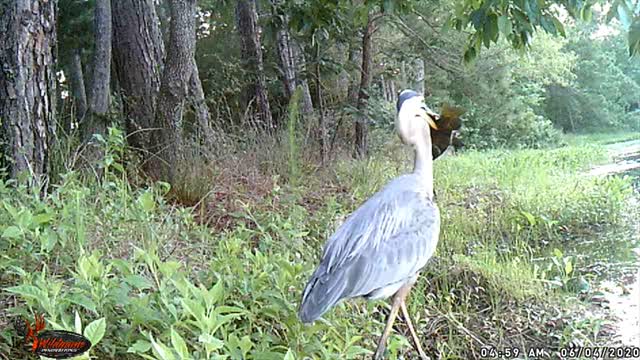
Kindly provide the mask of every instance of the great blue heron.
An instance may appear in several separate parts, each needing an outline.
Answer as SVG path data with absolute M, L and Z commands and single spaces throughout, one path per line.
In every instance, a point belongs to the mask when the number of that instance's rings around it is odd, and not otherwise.
M 435 122 L 439 116 L 427 107 L 422 96 L 412 90 L 405 90 L 400 95 L 397 104 L 396 128 L 403 143 L 412 145 L 415 149 L 414 171 L 393 180 L 351 214 L 326 243 L 321 262 L 304 289 L 298 316 L 304 324 L 317 319 L 342 299 L 361 297 L 372 299 L 386 298 L 395 294 L 391 310 L 374 356 L 375 360 L 382 358 L 395 318 L 400 309 L 408 326 L 416 349 L 423 359 L 428 359 L 423 351 L 404 302 L 420 271 L 434 254 L 439 237 L 440 221 L 439 210 L 434 201 L 433 188 L 433 165 L 430 127 L 437 129 Z

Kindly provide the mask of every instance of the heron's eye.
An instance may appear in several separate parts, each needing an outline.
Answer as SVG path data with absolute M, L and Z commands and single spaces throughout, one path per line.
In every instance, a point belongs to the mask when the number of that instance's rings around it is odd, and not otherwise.
M 421 110 L 424 110 L 426 113 L 427 109 L 426 106 L 421 106 Z

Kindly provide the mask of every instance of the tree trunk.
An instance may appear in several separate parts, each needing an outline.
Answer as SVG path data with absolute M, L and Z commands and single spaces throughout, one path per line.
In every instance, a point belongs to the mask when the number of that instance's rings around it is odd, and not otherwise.
M 295 39 L 291 38 L 291 48 L 293 52 L 293 56 L 296 62 L 296 84 L 302 88 L 303 114 L 309 114 L 313 112 L 313 105 L 311 96 L 310 92 L 310 88 L 306 77 L 301 74 L 306 74 L 306 61 L 303 50 L 301 46 Z
M 424 94 L 425 92 L 425 64 L 423 58 L 419 58 L 414 60 L 414 70 L 413 68 L 414 77 L 412 83 L 412 89 L 419 93 Z
M 260 37 L 260 29 L 257 19 L 256 3 L 255 0 L 237 0 L 236 14 L 238 23 L 238 29 L 240 36 L 243 62 L 252 77 L 251 84 L 246 88 L 243 101 L 247 107 L 253 98 L 257 106 L 257 123 L 258 127 L 271 132 L 273 129 L 273 123 L 266 86 L 266 78 L 264 73 L 263 58 Z
M 389 91 L 391 96 L 390 100 L 395 103 L 397 99 L 397 91 L 395 85 L 395 81 L 392 79 L 390 79 L 389 82 Z
M 112 34 L 112 21 L 110 0 L 96 0 L 95 7 L 94 21 L 95 43 L 93 62 L 92 80 L 91 84 L 92 88 L 90 100 L 90 116 L 85 123 L 83 131 L 85 139 L 90 137 L 94 134 L 105 134 L 108 120 L 107 115 L 109 110 L 110 100 L 110 84 L 111 62 Z
M 389 101 L 389 94 L 387 86 L 385 79 L 384 74 L 380 74 L 380 85 L 382 92 L 383 98 L 385 101 Z
M 316 42 L 317 50 L 316 55 L 315 68 L 317 100 L 317 105 L 319 113 L 318 121 L 319 133 L 319 140 L 320 152 L 321 164 L 324 165 L 326 161 L 326 157 L 327 153 L 326 148 L 326 127 L 324 113 L 324 108 L 322 90 L 321 72 L 320 57 L 321 54 L 320 49 L 320 42 Z
M 167 58 L 162 78 L 162 83 L 159 95 L 157 109 L 157 122 L 162 128 L 158 133 L 158 137 L 152 137 L 155 146 L 158 151 L 158 157 L 154 157 L 150 164 L 157 163 L 153 168 L 159 171 L 159 178 L 175 185 L 177 172 L 183 159 L 182 138 L 182 120 L 185 102 L 187 97 L 189 81 L 192 77 L 196 69 L 193 65 L 195 60 L 196 29 L 195 22 L 196 0 L 169 0 L 171 19 Z
M 300 48 L 299 44 L 292 38 L 290 33 L 287 28 L 287 18 L 282 19 L 281 29 L 276 33 L 277 41 L 278 54 L 280 61 L 280 66 L 282 73 L 286 97 L 289 100 L 298 86 L 302 87 L 303 94 L 302 97 L 302 114 L 308 114 L 314 111 L 309 88 L 307 80 L 300 75 L 306 66 L 304 55 Z
M 357 81 L 354 79 L 360 79 L 361 75 L 361 71 L 352 71 L 350 75 L 353 80 L 349 82 L 347 93 L 348 99 L 348 103 L 353 106 L 357 106 L 358 98 L 359 81 Z M 358 69 L 360 66 L 358 65 L 359 59 L 361 62 L 360 50 L 355 42 L 350 44 L 349 51 L 348 60 L 350 65 L 353 65 L 354 69 Z
M 150 150 L 151 133 L 157 131 L 155 121 L 156 98 L 159 91 L 161 78 L 164 53 L 164 49 L 153 0 L 111 0 L 113 15 L 113 56 L 115 61 L 117 76 L 122 92 L 128 142 L 132 147 L 144 150 Z
M 362 57 L 361 78 L 358 96 L 357 108 L 359 113 L 355 123 L 355 150 L 354 154 L 356 158 L 363 158 L 367 156 L 368 150 L 368 123 L 365 113 L 369 95 L 368 96 L 371 80 L 372 58 L 372 39 L 375 27 L 370 14 L 363 36 L 362 44 Z
M 80 124 L 83 120 L 87 111 L 87 99 L 84 78 L 81 56 L 81 49 L 76 49 L 72 55 L 71 63 L 69 67 L 68 73 L 70 80 L 71 93 L 72 93 L 75 105 L 77 123 Z M 63 130 L 69 132 L 71 128 Z
M 296 65 L 290 43 L 290 34 L 285 28 L 286 25 L 283 25 L 282 29 L 277 31 L 277 46 L 281 69 L 283 78 L 283 82 L 287 99 L 290 99 L 296 88 Z
M 4 144 L 3 152 L 10 160 L 10 176 L 15 178 L 21 171 L 28 171 L 33 176 L 47 175 L 49 151 L 55 137 L 55 105 L 56 77 L 55 73 L 56 53 L 56 20 L 57 0 L 22 0 L 20 1 L 1 1 L 0 6 L 0 118 L 3 137 L 0 144 Z
M 199 130 L 202 137 L 207 148 L 212 149 L 216 142 L 217 138 L 216 134 L 213 130 L 210 121 L 210 114 L 209 109 L 206 103 L 205 95 L 203 90 L 201 81 L 199 75 L 199 71 L 194 57 L 192 64 L 192 73 L 189 81 L 188 90 L 188 97 L 196 117 Z

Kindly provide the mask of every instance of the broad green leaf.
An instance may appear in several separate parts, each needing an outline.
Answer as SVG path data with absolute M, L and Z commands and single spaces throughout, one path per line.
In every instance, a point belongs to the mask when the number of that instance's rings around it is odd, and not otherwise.
M 178 332 L 172 327 L 171 330 L 171 343 L 173 347 L 178 353 L 180 355 L 181 359 L 185 359 L 189 358 L 189 352 L 186 344 L 184 340 Z
M 87 310 L 97 314 L 97 311 L 95 302 L 84 294 L 73 294 L 75 295 L 71 295 L 68 299 L 70 302 L 81 306 Z
M 486 19 L 484 28 L 485 36 L 485 44 L 488 48 L 488 40 L 493 42 L 497 41 L 499 34 L 499 30 L 498 17 L 494 14 L 490 14 Z
M 534 215 L 530 213 L 525 211 L 521 211 L 522 215 L 525 217 L 528 222 L 530 226 L 535 226 L 537 223 L 536 219 Z
M 565 264 L 565 275 L 569 276 L 572 273 L 573 269 L 572 263 L 571 259 L 568 259 Z
M 151 337 L 151 341 L 154 352 L 161 360 L 172 360 L 176 359 L 172 351 L 166 346 L 161 342 L 159 341 L 156 342 L 153 337 L 152 335 Z
M 351 359 L 356 358 L 360 358 L 364 355 L 369 355 L 373 352 L 369 349 L 367 349 L 357 345 L 351 345 L 348 349 L 345 355 L 346 358 L 350 358 Z
M 620 1 L 617 8 L 618 14 L 618 18 L 626 30 L 627 29 L 628 29 L 631 25 L 633 21 L 633 14 L 632 12 L 625 1 Z
M 480 30 L 485 22 L 485 17 L 486 15 L 483 9 L 477 9 L 472 12 L 469 17 L 470 20 L 476 30 Z
M 541 19 L 541 24 L 544 30 L 549 33 L 555 35 L 557 34 L 557 30 L 555 25 L 552 19 L 544 15 Z
M 629 56 L 639 55 L 640 51 L 640 19 L 636 19 L 633 24 L 629 31 L 628 38 Z
M 94 321 L 88 325 L 86 327 L 83 334 L 86 337 L 90 340 L 94 347 L 103 337 L 105 333 L 106 327 L 106 322 L 104 317 Z
M 208 295 L 209 293 L 211 303 L 216 304 L 221 300 L 224 294 L 224 287 L 222 281 L 219 281 L 209 290 Z
M 283 360 L 295 360 L 295 357 L 293 351 L 290 349 L 288 349 L 287 353 L 285 355 Z
M 553 253 L 556 258 L 562 258 L 563 254 L 562 251 L 557 248 L 554 248 Z
M 18 210 L 14 207 L 7 201 L 3 201 L 3 206 L 13 219 L 15 219 L 17 218 L 19 214 Z
M 51 213 L 42 213 L 33 217 L 33 221 L 39 225 L 40 225 L 51 222 L 51 221 L 53 218 L 53 214 Z
M 138 199 L 138 202 L 143 210 L 146 212 L 152 212 L 155 208 L 155 201 L 153 195 L 151 191 L 144 191 L 146 192 L 142 193 Z
M 21 285 L 17 286 L 11 287 L 4 289 L 7 291 L 13 293 L 18 294 L 24 297 L 39 300 L 45 297 L 45 293 L 37 287 L 30 285 Z
M 506 15 L 503 15 L 498 18 L 498 26 L 499 30 L 503 35 L 503 36 L 507 37 L 511 34 L 512 30 L 512 24 L 510 20 Z
M 564 26 L 556 17 L 553 17 L 552 20 L 557 31 L 559 33 L 564 37 L 566 37 L 566 34 Z
M 220 349 L 225 346 L 223 341 L 208 334 L 202 334 L 198 337 L 198 341 L 208 346 L 208 347 L 210 351 L 214 351 Z
M 136 274 L 132 275 L 130 275 L 125 277 L 124 279 L 126 283 L 130 285 L 139 290 L 143 290 L 152 288 L 153 286 L 152 282 L 146 278 L 140 275 Z
M 476 55 L 476 51 L 474 47 L 470 47 L 465 51 L 464 55 L 464 59 L 465 63 L 469 63 L 473 61 L 475 59 Z
M 8 226 L 4 231 L 2 235 L 2 238 L 13 239 L 20 237 L 22 234 L 22 232 L 20 228 L 16 226 Z
M 79 334 L 83 333 L 82 332 L 82 324 L 80 316 L 78 312 L 76 310 L 75 312 L 75 326 L 74 331 Z
M 584 6 L 581 10 L 581 19 L 586 22 L 590 22 L 592 19 L 593 15 L 593 11 L 592 11 L 590 6 Z
M 130 353 L 137 353 L 139 354 L 148 352 L 151 348 L 152 344 L 148 341 L 139 339 L 133 345 L 128 348 L 127 352 Z
M 254 344 L 251 340 L 250 336 L 246 335 L 241 338 L 239 345 L 243 355 L 244 356 L 249 353 Z
M 525 0 L 525 10 L 529 18 L 532 22 L 536 22 L 539 16 L 539 13 L 538 0 Z

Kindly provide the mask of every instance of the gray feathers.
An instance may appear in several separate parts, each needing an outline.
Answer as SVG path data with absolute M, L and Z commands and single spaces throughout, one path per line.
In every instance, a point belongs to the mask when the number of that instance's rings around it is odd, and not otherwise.
M 409 173 L 394 180 L 355 211 L 326 243 L 322 260 L 304 290 L 299 313 L 300 319 L 305 323 L 314 321 L 342 299 L 362 296 L 370 298 L 380 298 L 389 296 L 410 279 L 425 265 L 434 252 L 438 241 L 440 220 L 438 208 L 424 189 L 419 175 Z

